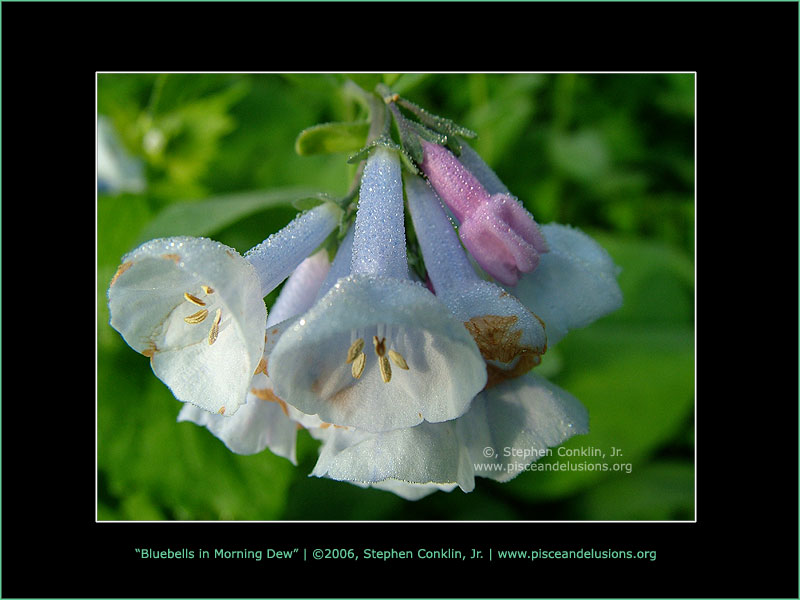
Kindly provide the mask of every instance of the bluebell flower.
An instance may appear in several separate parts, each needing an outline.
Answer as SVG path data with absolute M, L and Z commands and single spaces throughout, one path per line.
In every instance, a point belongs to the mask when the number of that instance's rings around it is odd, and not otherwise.
M 274 289 L 307 257 L 319 246 L 338 224 L 341 210 L 327 202 L 307 212 L 251 250 L 243 257 L 233 248 L 206 238 L 178 237 L 153 240 L 127 254 L 110 283 L 108 294 L 111 324 L 132 348 L 149 357 L 154 372 L 171 390 L 178 400 L 191 403 L 207 411 L 231 416 L 245 403 L 251 379 L 263 356 L 267 313 L 263 298 Z
M 275 393 L 287 403 L 326 422 L 376 432 L 407 428 L 425 422 L 449 421 L 466 412 L 473 397 L 485 386 L 486 372 L 478 348 L 464 326 L 425 286 L 409 279 L 404 222 L 404 207 L 400 160 L 395 151 L 378 145 L 367 160 L 362 179 L 354 230 L 351 269 L 277 343 L 270 360 Z

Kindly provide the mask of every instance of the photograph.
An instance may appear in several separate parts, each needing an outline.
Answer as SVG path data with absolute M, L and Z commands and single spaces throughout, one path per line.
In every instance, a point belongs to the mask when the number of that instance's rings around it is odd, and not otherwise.
M 100 72 L 96 73 L 96 522 L 696 522 L 696 156 L 696 73 L 691 71 L 615 72 Z

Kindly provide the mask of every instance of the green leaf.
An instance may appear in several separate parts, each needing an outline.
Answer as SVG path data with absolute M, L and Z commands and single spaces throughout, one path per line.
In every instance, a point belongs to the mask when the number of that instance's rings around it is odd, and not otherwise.
M 97 288 L 98 344 L 102 347 L 110 342 L 114 333 L 107 325 L 110 317 L 107 304 L 107 292 L 108 286 L 121 261 L 122 256 L 135 246 L 137 233 L 142 229 L 151 217 L 151 212 L 145 197 L 133 195 L 122 195 L 114 197 L 99 196 L 97 206 Z
M 139 243 L 156 238 L 180 235 L 199 236 L 207 236 L 247 216 L 267 209 L 284 206 L 290 206 L 293 202 L 314 196 L 315 192 L 304 188 L 286 188 L 263 192 L 253 192 L 220 196 L 206 200 L 171 204 L 157 215 L 138 236 Z
M 388 86 L 392 86 L 401 76 L 403 74 L 395 73 L 384 73 L 382 77 L 382 83 Z
M 319 195 L 310 197 L 297 200 L 292 202 L 292 207 L 299 211 L 304 211 L 309 210 L 318 206 L 329 200 L 323 193 Z
M 387 81 L 387 85 L 391 85 L 393 92 L 403 95 L 406 94 L 421 85 L 432 76 L 430 73 L 407 73 L 401 75 L 396 81 L 390 84 Z
M 290 462 L 267 451 L 251 456 L 235 455 L 205 428 L 188 422 L 177 423 L 176 418 L 182 404 L 173 397 L 168 388 L 153 375 L 147 359 L 130 350 L 120 341 L 116 348 L 102 353 L 98 361 L 98 466 L 106 482 L 109 500 L 120 504 L 121 518 L 136 520 L 155 518 L 182 519 L 229 519 L 268 520 L 277 518 L 284 509 L 287 488 L 295 468 Z M 120 384 L 118 373 L 125 374 L 124 386 Z
M 549 149 L 554 165 L 560 169 L 567 175 L 579 181 L 589 182 L 606 174 L 612 165 L 605 139 L 596 131 L 583 130 L 577 133 L 568 134 L 557 132 L 552 135 Z
M 379 84 L 383 82 L 383 75 L 379 73 L 349 73 L 345 76 L 353 81 L 366 91 L 371 91 Z
M 365 144 L 369 129 L 369 122 L 364 121 L 356 122 L 340 122 L 319 124 L 302 131 L 297 138 L 295 145 L 295 150 L 299 155 L 304 156 L 327 153 L 351 152 L 362 148 Z
M 590 232 L 594 238 L 608 251 L 622 270 L 619 276 L 619 282 L 623 292 L 624 303 L 621 309 L 605 318 L 606 322 L 667 323 L 691 324 L 693 320 L 694 267 L 691 259 L 683 252 L 677 248 L 658 241 L 643 240 Z
M 655 462 L 628 473 L 615 475 L 601 484 L 590 489 L 576 501 L 584 518 L 594 520 L 690 520 L 694 518 L 694 470 L 692 464 L 673 460 Z

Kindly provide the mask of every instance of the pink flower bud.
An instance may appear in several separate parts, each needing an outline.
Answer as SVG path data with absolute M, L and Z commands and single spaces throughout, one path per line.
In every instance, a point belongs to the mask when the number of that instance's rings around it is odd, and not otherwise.
M 539 254 L 547 252 L 548 247 L 532 216 L 517 199 L 507 194 L 490 195 L 474 175 L 463 166 L 453 154 L 443 147 L 423 140 L 424 161 L 419 165 L 440 197 L 460 223 L 459 232 L 462 242 L 481 267 L 494 278 L 506 285 L 516 285 L 520 274 L 533 271 L 539 263 Z

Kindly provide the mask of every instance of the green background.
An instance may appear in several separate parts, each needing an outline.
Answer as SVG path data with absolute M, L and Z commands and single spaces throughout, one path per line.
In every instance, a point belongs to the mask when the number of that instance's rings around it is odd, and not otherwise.
M 312 193 L 346 194 L 354 172 L 348 151 L 299 157 L 294 146 L 300 132 L 318 123 L 361 119 L 360 105 L 343 92 L 344 76 L 333 74 L 99 74 L 98 113 L 109 117 L 128 152 L 143 162 L 148 186 L 143 193 L 100 194 L 97 206 L 97 414 L 98 520 L 390 520 L 403 519 L 470 520 L 682 520 L 694 518 L 694 80 L 693 74 L 460 74 L 350 75 L 367 89 L 384 80 L 406 98 L 479 133 L 473 145 L 541 224 L 556 221 L 580 227 L 595 237 L 622 268 L 623 308 L 583 330 L 574 331 L 546 354 L 538 371 L 580 399 L 590 411 L 591 433 L 567 441 L 566 447 L 620 448 L 624 455 L 607 461 L 630 463 L 632 472 L 561 471 L 523 473 L 505 485 L 479 477 L 474 493 L 441 493 L 410 503 L 390 493 L 309 477 L 319 446 L 304 430 L 298 434 L 298 467 L 266 451 L 254 456 L 234 455 L 204 428 L 175 421 L 181 405 L 152 373 L 148 359 L 131 350 L 109 325 L 105 291 L 124 253 L 152 237 L 182 234 L 210 236 L 244 252 L 290 221 L 296 212 L 291 203 Z M 594 462 L 553 456 L 544 462 Z

